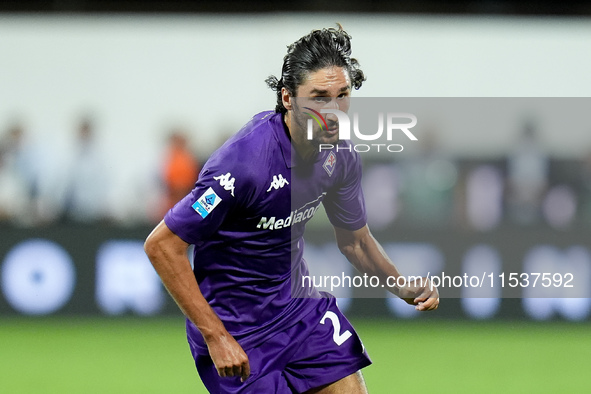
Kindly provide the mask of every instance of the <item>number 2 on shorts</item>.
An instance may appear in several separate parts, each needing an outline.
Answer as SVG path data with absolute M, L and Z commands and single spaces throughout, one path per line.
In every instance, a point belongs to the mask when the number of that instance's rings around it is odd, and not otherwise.
M 341 325 L 338 317 L 335 313 L 331 311 L 327 311 L 324 315 L 320 321 L 320 324 L 325 324 L 325 321 L 327 318 L 332 321 L 333 327 L 333 339 L 335 343 L 339 346 L 341 345 L 348 339 L 352 336 L 351 332 L 348 330 L 343 331 L 345 332 L 340 333 Z

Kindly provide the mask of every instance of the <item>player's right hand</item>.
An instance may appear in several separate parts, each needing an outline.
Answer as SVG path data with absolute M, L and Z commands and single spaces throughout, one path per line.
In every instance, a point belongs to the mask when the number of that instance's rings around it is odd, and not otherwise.
M 250 367 L 248 357 L 242 348 L 234 338 L 227 332 L 206 341 L 210 355 L 220 377 L 229 377 L 240 376 L 243 383 L 250 374 Z

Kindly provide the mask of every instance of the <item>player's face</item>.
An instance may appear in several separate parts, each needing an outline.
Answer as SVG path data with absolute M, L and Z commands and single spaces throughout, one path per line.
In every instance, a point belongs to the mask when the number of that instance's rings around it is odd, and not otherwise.
M 311 115 L 314 111 L 321 113 L 321 109 L 337 109 L 344 112 L 348 112 L 351 89 L 350 75 L 345 68 L 333 66 L 309 73 L 307 78 L 297 89 L 295 98 L 286 93 L 284 95 L 284 104 L 288 110 L 288 124 L 293 142 L 302 148 L 313 149 L 317 152 L 319 144 L 336 144 L 339 140 L 337 116 L 333 114 L 321 114 L 327 124 L 321 121 L 317 122 Z M 308 120 L 312 120 L 312 139 L 308 141 Z

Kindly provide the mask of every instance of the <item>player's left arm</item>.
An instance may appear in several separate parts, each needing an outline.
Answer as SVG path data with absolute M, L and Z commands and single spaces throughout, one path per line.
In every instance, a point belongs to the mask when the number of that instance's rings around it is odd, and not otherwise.
M 388 277 L 392 277 L 394 280 L 401 275 L 397 268 L 387 255 L 381 246 L 371 233 L 367 225 L 360 229 L 352 231 L 334 226 L 337 243 L 340 250 L 353 265 L 361 272 L 369 275 L 378 277 L 382 284 L 386 284 Z M 390 291 L 410 304 L 415 305 L 417 310 L 424 311 L 428 311 L 437 309 L 439 304 L 439 296 L 437 288 L 432 285 L 428 278 L 421 278 L 402 287 L 396 287 L 386 286 Z

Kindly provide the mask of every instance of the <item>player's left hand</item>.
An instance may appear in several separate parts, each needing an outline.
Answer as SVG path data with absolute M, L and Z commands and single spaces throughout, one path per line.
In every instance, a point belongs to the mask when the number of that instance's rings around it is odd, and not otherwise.
M 407 285 L 400 289 L 399 293 L 399 297 L 411 305 L 415 305 L 415 309 L 421 311 L 429 311 L 436 310 L 438 307 L 440 302 L 437 287 L 433 286 L 428 278 L 421 278 L 407 284 Z

